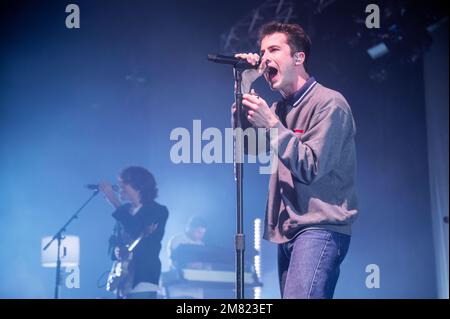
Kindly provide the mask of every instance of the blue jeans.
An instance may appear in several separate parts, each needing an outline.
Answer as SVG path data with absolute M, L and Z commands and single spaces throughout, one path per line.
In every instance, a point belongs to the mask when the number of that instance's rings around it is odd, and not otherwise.
M 313 298 L 332 299 L 340 271 L 340 266 L 347 253 L 351 236 L 323 229 L 310 229 L 301 233 L 292 241 L 278 245 L 278 266 L 281 295 L 283 299 L 311 299 Z

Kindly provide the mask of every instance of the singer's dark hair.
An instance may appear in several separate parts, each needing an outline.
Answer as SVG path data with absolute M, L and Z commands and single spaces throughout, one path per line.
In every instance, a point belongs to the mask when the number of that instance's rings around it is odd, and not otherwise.
M 140 192 L 141 199 L 141 203 L 144 204 L 152 202 L 157 196 L 157 187 L 156 182 L 153 175 L 146 169 L 142 167 L 136 166 L 131 166 L 122 170 L 119 176 L 124 183 L 132 186 L 136 190 Z
M 306 70 L 309 59 L 311 48 L 311 41 L 308 35 L 300 25 L 296 24 L 290 24 L 273 21 L 263 25 L 260 29 L 259 34 L 259 46 L 264 37 L 271 35 L 275 33 L 281 33 L 285 34 L 287 38 L 287 42 L 291 50 L 292 57 L 296 52 L 304 52 L 305 56 L 304 65 L 305 70 Z

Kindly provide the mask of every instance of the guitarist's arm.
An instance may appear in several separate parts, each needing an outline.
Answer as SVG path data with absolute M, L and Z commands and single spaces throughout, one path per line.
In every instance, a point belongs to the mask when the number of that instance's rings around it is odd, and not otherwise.
M 121 202 L 120 201 L 116 195 L 112 187 L 111 183 L 106 181 L 103 181 L 98 184 L 98 188 L 104 195 L 108 202 L 112 205 L 117 209 L 121 206 Z
M 130 234 L 133 238 L 137 238 L 140 236 L 148 236 L 156 230 L 158 226 L 158 222 L 153 218 L 152 214 L 147 214 L 145 208 L 141 208 L 145 210 L 135 215 L 131 215 L 129 212 L 130 207 L 125 205 L 118 207 L 115 212 L 111 215 L 122 224 L 126 232 Z

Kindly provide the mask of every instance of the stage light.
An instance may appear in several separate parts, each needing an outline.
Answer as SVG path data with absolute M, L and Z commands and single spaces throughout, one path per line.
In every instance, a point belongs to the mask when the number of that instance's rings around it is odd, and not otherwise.
M 384 42 L 382 42 L 378 44 L 368 49 L 367 48 L 367 52 L 371 58 L 375 60 L 376 59 L 380 58 L 390 52 L 388 48 Z
M 261 294 L 262 290 L 261 287 L 254 287 L 254 299 L 261 299 Z
M 261 247 L 261 219 L 258 218 L 254 220 L 254 248 L 259 254 Z
M 259 282 L 261 279 L 261 219 L 258 218 L 254 220 L 254 249 L 256 253 L 254 257 L 253 264 L 256 275 Z M 261 297 L 261 287 L 254 287 L 253 291 L 254 293 L 254 299 L 260 299 Z
M 80 261 L 80 238 L 77 236 L 65 235 L 61 243 L 61 267 L 75 267 L 79 265 Z M 46 236 L 41 239 L 41 263 L 42 267 L 51 268 L 56 268 L 57 256 L 57 241 L 55 241 L 50 245 L 48 249 L 44 250 L 43 249 L 48 242 L 52 239 L 52 236 Z

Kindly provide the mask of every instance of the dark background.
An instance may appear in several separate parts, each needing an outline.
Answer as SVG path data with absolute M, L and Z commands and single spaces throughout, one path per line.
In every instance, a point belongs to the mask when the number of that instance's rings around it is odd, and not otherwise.
M 166 247 L 169 237 L 182 230 L 189 217 L 194 214 L 205 215 L 210 225 L 206 240 L 223 248 L 223 254 L 234 257 L 235 193 L 232 164 L 172 164 L 169 154 L 174 142 L 169 139 L 170 132 L 177 127 L 184 127 L 191 131 L 194 118 L 201 120 L 202 128 L 217 127 L 223 132 L 230 124 L 230 106 L 233 100 L 233 79 L 230 67 L 212 64 L 206 60 L 207 53 L 222 52 L 220 36 L 259 5 L 262 1 L 76 1 L 81 10 L 81 29 L 66 29 L 65 24 L 67 1 L 6 1 L 1 4 L 0 55 L 0 298 L 52 298 L 55 270 L 40 266 L 41 237 L 53 234 L 90 194 L 82 185 L 106 179 L 114 182 L 120 169 L 130 164 L 146 166 L 155 175 L 159 190 L 158 201 L 168 207 L 170 214 L 161 254 L 163 267 L 168 268 Z M 365 27 L 354 22 L 367 16 L 364 10 L 369 1 L 336 1 L 320 14 L 313 15 L 298 2 L 295 21 L 303 25 L 313 41 L 310 70 L 319 82 L 342 93 L 351 105 L 357 126 L 359 218 L 356 223 L 349 253 L 343 265 L 335 296 L 339 298 L 436 298 L 437 293 L 430 206 L 423 68 L 421 55 L 415 62 L 407 61 L 409 47 L 387 57 L 383 63 L 370 59 L 365 50 L 372 40 L 368 35 L 355 44 L 350 40 Z M 112 209 L 99 195 L 69 228 L 67 233 L 79 236 L 81 241 L 81 288 L 63 289 L 62 296 L 68 298 L 107 298 L 112 296 L 97 287 L 97 278 L 111 266 L 106 252 L 108 238 L 113 226 Z M 268 176 L 258 174 L 258 165 L 247 164 L 245 171 L 245 223 L 250 247 L 253 219 L 264 216 Z M 279 298 L 275 245 L 264 241 L 262 250 L 263 298 Z M 438 13 L 441 3 L 421 1 L 408 5 L 413 15 L 402 23 L 413 35 L 408 38 L 414 44 L 423 40 L 415 28 L 422 30 L 427 10 Z M 381 273 L 381 288 L 366 289 L 366 267 L 369 263 L 378 265 Z M 269 103 L 280 98 L 261 80 L 256 85 L 257 90 Z M 398 1 L 377 1 L 380 7 L 402 3 Z M 373 75 L 385 70 L 380 81 Z

